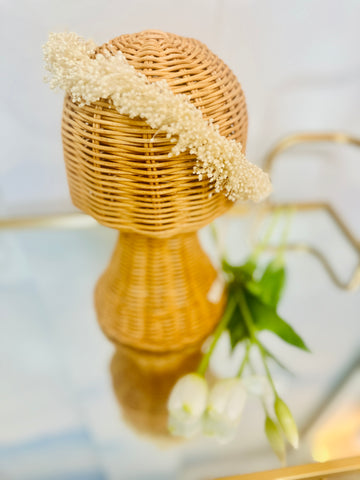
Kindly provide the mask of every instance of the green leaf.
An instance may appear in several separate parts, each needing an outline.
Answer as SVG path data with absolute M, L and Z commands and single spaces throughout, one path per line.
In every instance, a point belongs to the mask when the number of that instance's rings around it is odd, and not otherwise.
M 289 324 L 278 315 L 275 307 L 266 304 L 257 297 L 245 291 L 246 298 L 255 326 L 259 330 L 268 330 L 276 334 L 283 340 L 290 344 L 306 351 L 310 351 L 302 339 Z
M 236 346 L 237 344 L 247 338 L 248 334 L 240 309 L 237 304 L 227 326 L 230 336 L 230 340 L 232 351 Z
M 223 260 L 222 265 L 224 272 L 231 275 L 235 281 L 242 283 L 252 279 L 254 272 L 256 268 L 256 264 L 249 259 L 245 264 L 238 266 L 233 266 L 229 264 L 226 260 Z
M 276 259 L 269 263 L 262 276 L 258 283 L 260 287 L 261 291 L 260 295 L 263 302 L 271 306 L 275 307 L 277 306 L 282 295 L 286 280 L 286 273 L 285 269 L 283 265 L 279 266 L 279 263 Z
M 225 273 L 231 273 L 234 267 L 230 264 L 226 261 L 228 260 L 223 259 L 222 262 L 222 268 Z
M 244 285 L 245 289 L 249 291 L 252 294 L 261 298 L 262 298 L 262 288 L 259 282 L 255 280 L 249 280 L 244 283 Z
M 257 266 L 255 262 L 250 259 L 249 259 L 240 267 L 242 271 L 250 277 L 252 277 L 255 271 Z

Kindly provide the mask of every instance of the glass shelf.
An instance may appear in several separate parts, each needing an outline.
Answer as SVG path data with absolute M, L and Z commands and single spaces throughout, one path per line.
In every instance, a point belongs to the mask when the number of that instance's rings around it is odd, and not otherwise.
M 118 234 L 84 219 L 85 223 L 66 224 L 52 230 L 42 223 L 42 228 L 15 229 L 13 224 L 0 231 L 0 313 L 2 332 L 0 339 L 1 380 L 0 387 L 0 477 L 5 479 L 36 480 L 122 479 L 127 480 L 203 480 L 279 467 L 266 442 L 263 431 L 263 415 L 260 405 L 249 399 L 237 437 L 227 446 L 218 445 L 215 440 L 200 438 L 187 442 L 173 440 L 164 433 L 164 396 L 167 388 L 157 366 L 157 387 L 151 400 L 151 384 L 144 381 L 149 363 L 146 359 L 116 354 L 114 347 L 103 335 L 96 321 L 92 296 L 96 281 L 108 262 Z M 273 372 L 280 392 L 290 406 L 303 433 L 301 447 L 297 452 L 289 452 L 289 464 L 293 465 L 345 456 L 341 445 L 347 442 L 347 455 L 360 455 L 359 314 L 360 292 L 345 292 L 335 287 L 319 262 L 309 255 L 289 252 L 287 259 L 289 281 L 280 310 L 283 315 L 306 340 L 313 354 L 303 353 L 283 344 L 269 334 L 264 340 L 294 372 L 294 377 L 274 368 Z M 354 263 L 354 254 L 320 211 L 305 215 L 296 215 L 292 230 L 292 240 L 313 240 L 326 249 L 340 275 L 345 276 Z M 233 261 L 240 261 L 248 251 L 249 218 L 236 217 L 228 219 L 228 250 Z M 233 363 L 228 359 L 228 346 L 225 338 L 217 350 L 212 367 L 215 375 L 232 374 Z M 203 245 L 210 256 L 214 256 L 209 232 L 206 228 L 200 234 Z

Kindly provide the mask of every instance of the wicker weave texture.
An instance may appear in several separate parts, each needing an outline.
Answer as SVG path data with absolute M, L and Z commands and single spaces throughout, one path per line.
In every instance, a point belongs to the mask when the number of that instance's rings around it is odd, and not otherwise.
M 188 153 L 169 158 L 168 154 L 173 145 L 164 133 L 151 129 L 145 121 L 119 114 L 108 100 L 103 100 L 88 106 L 79 106 L 66 97 L 63 111 L 62 132 L 64 155 L 71 195 L 74 204 L 104 225 L 125 231 L 140 233 L 156 237 L 169 237 L 178 233 L 195 231 L 204 226 L 228 209 L 232 205 L 222 193 L 214 193 L 211 185 L 207 179 L 200 181 L 193 171 L 196 158 Z M 212 118 L 219 128 L 222 135 L 242 142 L 245 149 L 247 130 L 247 114 L 245 100 L 241 87 L 235 76 L 227 66 L 202 43 L 196 40 L 158 31 L 146 31 L 137 34 L 123 35 L 102 46 L 99 50 L 114 53 L 121 50 L 130 64 L 147 76 L 150 81 L 165 79 L 174 92 L 186 94 L 208 119 Z
M 95 293 L 95 303 L 99 322 L 104 332 L 112 341 L 143 350 L 160 352 L 176 350 L 200 343 L 213 329 L 221 314 L 224 304 L 223 298 L 216 305 L 208 301 L 207 294 L 217 274 L 201 247 L 196 234 L 192 233 L 176 236 L 169 239 L 156 239 L 142 235 L 126 233 L 120 235 L 113 257 L 106 271 L 99 281 Z

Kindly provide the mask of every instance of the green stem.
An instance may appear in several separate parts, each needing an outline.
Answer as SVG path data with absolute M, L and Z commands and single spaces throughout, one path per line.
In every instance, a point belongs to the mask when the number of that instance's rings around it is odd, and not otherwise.
M 264 236 L 261 242 L 258 243 L 254 249 L 253 253 L 251 255 L 250 260 L 255 263 L 257 263 L 258 258 L 263 251 L 264 251 L 268 244 L 271 238 L 276 225 L 279 219 L 280 213 L 281 213 L 281 209 L 277 209 L 273 215 L 272 219 L 268 228 L 266 231 Z
M 236 377 L 240 378 L 242 376 L 244 369 L 247 364 L 249 360 L 249 356 L 252 344 L 248 341 L 246 345 L 246 349 L 245 354 Z
M 278 394 L 269 369 L 266 358 L 266 355 L 262 346 L 259 342 L 258 345 L 260 352 L 263 364 L 265 369 L 266 375 L 270 384 L 274 394 L 277 399 L 278 395 Z
M 255 328 L 253 322 L 251 313 L 248 307 L 244 293 L 242 289 L 239 289 L 238 293 L 238 297 L 240 309 L 250 337 L 250 341 L 258 346 L 260 351 L 266 374 L 275 396 L 278 397 L 277 391 L 267 364 L 266 357 L 264 350 L 256 335 Z
M 277 254 L 277 260 L 280 265 L 283 265 L 284 263 L 285 248 L 287 243 L 290 232 L 293 215 L 295 210 L 293 208 L 289 208 L 287 211 L 287 218 L 284 229 L 282 233 L 282 235 L 280 245 Z
M 247 304 L 243 289 L 240 286 L 237 293 L 237 297 L 240 309 L 246 326 L 250 337 L 250 340 L 254 343 L 258 343 L 253 322 L 251 313 Z
M 264 399 L 262 397 L 261 399 L 261 403 L 262 405 L 266 416 L 271 418 L 271 416 L 268 408 Z
M 220 265 L 227 257 L 225 249 L 226 251 L 225 245 L 222 245 L 222 249 L 219 241 L 219 237 L 218 230 L 215 224 L 214 220 L 210 225 L 210 229 L 211 235 L 215 245 L 219 259 L 220 259 Z
M 208 350 L 203 356 L 197 370 L 197 374 L 204 376 L 206 371 L 207 370 L 211 355 L 222 333 L 224 332 L 236 306 L 236 302 L 233 296 L 230 296 L 224 313 L 222 318 L 215 331 L 212 341 Z
M 265 414 L 265 415 L 270 417 L 270 414 L 267 406 L 265 401 L 263 397 L 261 397 L 261 403 L 263 407 Z M 256 373 L 255 369 L 253 365 L 250 360 L 249 364 L 250 370 L 253 375 L 257 374 Z

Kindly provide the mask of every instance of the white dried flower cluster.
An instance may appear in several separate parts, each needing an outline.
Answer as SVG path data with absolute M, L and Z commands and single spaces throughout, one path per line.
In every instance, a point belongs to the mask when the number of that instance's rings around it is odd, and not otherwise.
M 201 179 L 207 176 L 213 184 L 216 192 L 224 191 L 230 200 L 247 200 L 260 201 L 271 192 L 271 185 L 268 175 L 255 165 L 247 161 L 242 151 L 242 145 L 234 140 L 228 140 L 219 133 L 218 126 L 204 119 L 200 110 L 193 105 L 186 94 L 174 94 L 164 79 L 151 84 L 144 74 L 136 71 L 126 60 L 121 51 L 114 55 L 107 53 L 94 55 L 96 45 L 90 41 L 86 41 L 75 34 L 66 33 L 52 33 L 44 47 L 44 55 L 47 69 L 51 74 L 49 81 L 51 88 L 61 88 L 70 94 L 73 101 L 82 104 L 90 104 L 100 99 L 111 99 L 119 113 L 127 115 L 131 118 L 139 117 L 145 120 L 154 129 L 166 132 L 168 138 L 178 138 L 169 156 L 188 151 L 198 158 L 193 172 Z

